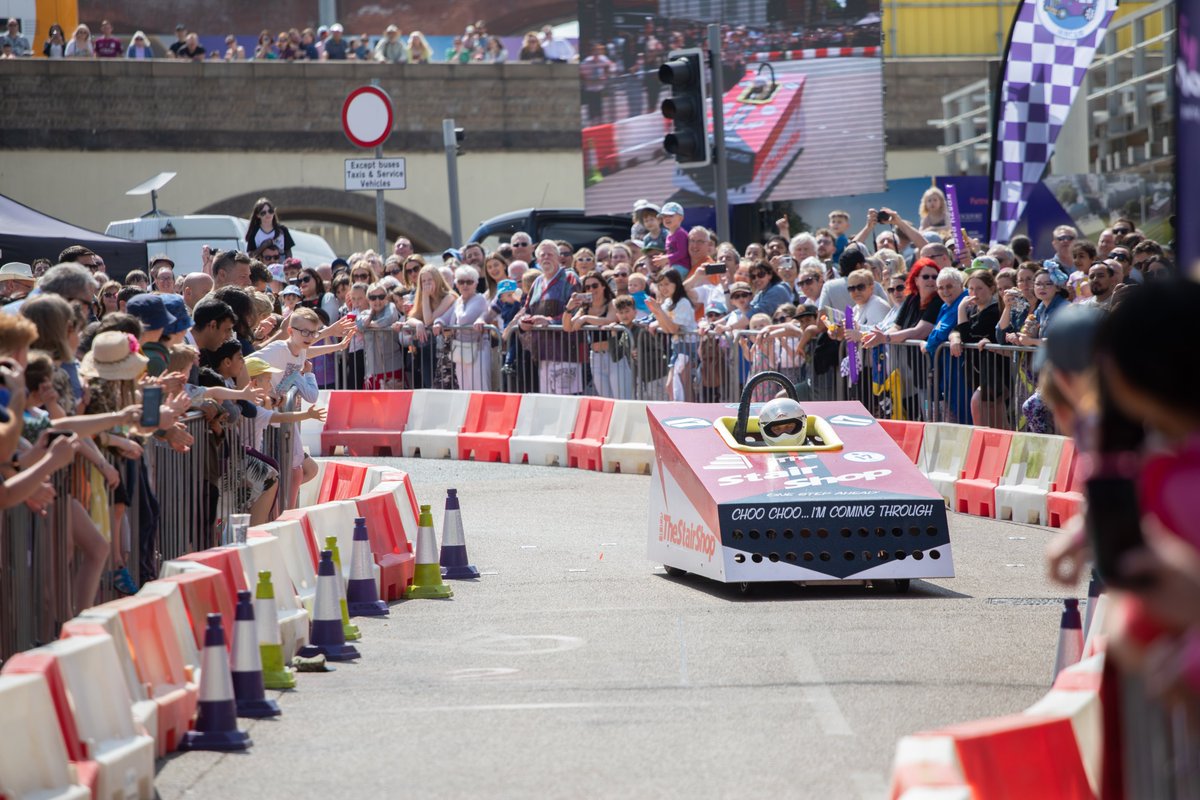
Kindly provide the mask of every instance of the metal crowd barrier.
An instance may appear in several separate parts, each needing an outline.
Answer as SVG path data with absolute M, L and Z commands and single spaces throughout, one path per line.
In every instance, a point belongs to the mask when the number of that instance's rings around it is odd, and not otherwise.
M 1120 696 L 1125 796 L 1131 798 L 1156 798 L 1160 800 L 1181 800 L 1200 797 L 1200 733 L 1183 708 L 1165 706 L 1147 693 L 1140 675 L 1130 673 L 1121 675 Z
M 170 560 L 190 552 L 205 549 L 215 544 L 210 533 L 213 522 L 212 502 L 215 497 L 210 468 L 210 444 L 209 425 L 203 414 L 192 412 L 181 419 L 194 442 L 187 453 L 178 452 L 160 437 L 148 437 L 145 447 L 152 487 L 159 502 L 158 552 L 161 560 Z

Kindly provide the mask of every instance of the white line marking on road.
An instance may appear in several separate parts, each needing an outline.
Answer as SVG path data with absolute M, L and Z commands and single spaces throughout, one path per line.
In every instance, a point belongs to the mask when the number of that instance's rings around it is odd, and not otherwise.
M 520 549 L 536 549 L 538 545 L 522 545 L 521 544 Z
M 686 686 L 690 685 L 688 669 L 686 644 L 684 634 L 684 630 L 682 617 L 677 617 L 677 627 L 679 639 L 680 653 L 680 686 Z
M 612 546 L 616 546 L 619 544 L 616 542 L 602 542 L 599 546 L 606 547 Z
M 824 682 L 820 671 L 811 653 L 804 649 L 793 649 L 788 652 L 797 676 L 808 683 L 801 687 L 805 698 L 812 710 L 815 718 L 826 735 L 841 736 L 853 736 L 854 734 L 828 686 Z
M 1019 563 L 1008 563 L 1004 565 L 1009 568 L 1021 568 L 1025 567 L 1025 564 Z
M 569 710 L 574 709 L 603 708 L 655 708 L 668 707 L 687 708 L 708 707 L 710 703 L 702 702 L 689 701 L 685 703 L 634 703 L 568 702 L 492 704 L 425 707 L 406 710 L 410 713 L 435 712 L 505 711 Z
M 566 572 L 573 573 L 582 573 L 588 570 L 585 568 L 569 568 Z
M 1024 536 L 1007 536 L 1008 540 L 1012 541 L 1019 540 L 1025 540 L 1028 538 Z

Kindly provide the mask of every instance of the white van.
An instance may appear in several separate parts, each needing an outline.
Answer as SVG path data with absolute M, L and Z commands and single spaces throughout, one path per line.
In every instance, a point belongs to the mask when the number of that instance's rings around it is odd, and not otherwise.
M 214 249 L 245 249 L 245 235 L 248 229 L 247 220 L 238 217 L 219 215 L 182 215 L 150 217 L 110 222 L 105 231 L 107 235 L 147 243 L 149 258 L 164 253 L 175 262 L 175 275 L 182 275 L 202 270 L 202 247 L 207 245 Z M 291 255 L 307 266 L 331 263 L 337 256 L 327 242 L 317 235 L 289 229 L 295 244 Z

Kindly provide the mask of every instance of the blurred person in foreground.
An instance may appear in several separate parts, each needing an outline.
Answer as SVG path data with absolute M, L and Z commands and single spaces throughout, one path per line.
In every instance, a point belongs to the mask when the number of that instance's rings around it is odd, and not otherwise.
M 1148 692 L 1166 702 L 1186 709 L 1195 727 L 1200 717 L 1200 499 L 1195 490 L 1200 484 L 1200 373 L 1185 367 L 1193 356 L 1187 334 L 1190 312 L 1200 301 L 1200 284 L 1179 280 L 1167 280 L 1132 291 L 1106 319 L 1093 314 L 1094 353 L 1087 348 L 1089 336 L 1078 332 L 1079 324 L 1067 317 L 1046 344 L 1042 383 L 1046 399 L 1063 429 L 1073 431 L 1081 453 L 1090 454 L 1089 473 L 1126 475 L 1135 482 L 1141 517 L 1140 544 L 1121 554 L 1109 583 L 1126 587 L 1111 590 L 1116 606 L 1108 616 L 1109 651 L 1123 672 L 1139 674 Z M 1074 586 L 1097 546 L 1108 547 L 1078 516 L 1047 548 L 1051 578 Z M 1155 332 L 1155 357 L 1148 359 L 1142 332 L 1149 317 L 1163 322 Z M 1106 742 L 1106 752 L 1119 752 L 1112 742 Z

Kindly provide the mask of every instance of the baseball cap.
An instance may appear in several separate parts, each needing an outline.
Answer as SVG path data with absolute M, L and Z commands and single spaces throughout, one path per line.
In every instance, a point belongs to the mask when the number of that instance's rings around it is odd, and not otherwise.
M 126 311 L 141 321 L 146 330 L 165 330 L 169 328 L 176 322 L 176 318 L 167 310 L 162 296 L 150 293 L 144 293 L 131 298 L 126 305 Z
M 993 272 L 997 272 L 1000 268 L 998 260 L 991 256 L 983 255 L 973 259 L 970 266 L 970 270 L 985 269 Z
M 705 314 L 716 314 L 723 315 L 728 313 L 725 305 L 718 301 L 712 301 L 705 308 Z
M 642 247 L 643 252 L 664 252 L 664 247 L 655 240 L 648 237 L 644 241 Z
M 1040 372 L 1047 364 L 1068 373 L 1081 373 L 1092 365 L 1095 336 L 1105 315 L 1097 308 L 1078 305 L 1069 305 L 1059 311 L 1054 318 L 1053 335 L 1044 338 L 1034 358 L 1033 365 L 1035 371 Z
M 302 293 L 298 287 L 294 285 L 288 285 L 280 292 L 280 296 L 293 295 L 299 297 L 303 297 Z
M 186 26 L 182 23 L 178 23 L 175 27 L 175 30 L 178 31 L 183 30 L 187 30 Z
M 753 294 L 754 292 L 753 288 L 747 283 L 743 281 L 736 281 L 730 285 L 729 290 L 730 295 L 736 292 L 743 291 Z
M 152 268 L 161 262 L 164 262 L 168 264 L 173 268 L 175 267 L 175 263 L 166 253 L 159 253 L 151 258 L 149 264 Z
M 462 257 L 461 251 L 455 248 L 449 248 L 442 252 L 442 258 L 445 259 L 448 255 L 456 260 L 461 261 Z
M 516 281 L 509 279 L 503 279 L 497 285 L 497 295 L 516 291 L 518 287 Z
M 249 377 L 255 377 L 262 374 L 276 374 L 281 372 L 281 370 L 272 366 L 265 360 L 258 357 L 252 356 L 245 359 L 245 364 Z
M 684 216 L 684 209 L 678 202 L 668 202 L 661 207 L 660 215 L 677 215 Z
M 646 199 L 638 199 L 633 206 L 633 211 L 635 214 L 648 209 L 660 214 L 660 207 Z
M 808 316 L 817 316 L 818 311 L 817 306 L 811 303 L 806 303 L 798 306 L 796 317 Z
M 335 23 L 328 28 L 331 33 L 336 32 L 344 32 L 343 26 L 339 23 Z
M 331 263 L 331 271 L 336 273 L 339 269 L 349 270 L 350 268 L 349 262 L 345 259 L 340 257 L 334 259 Z

